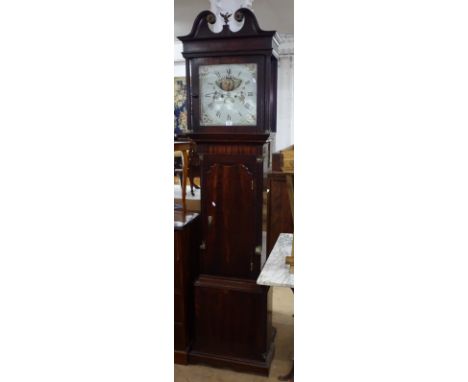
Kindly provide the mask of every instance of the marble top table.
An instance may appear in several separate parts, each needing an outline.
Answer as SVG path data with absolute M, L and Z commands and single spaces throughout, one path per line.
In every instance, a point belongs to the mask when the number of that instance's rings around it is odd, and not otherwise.
M 294 274 L 290 273 L 289 266 L 285 262 L 285 257 L 291 255 L 292 247 L 293 234 L 289 233 L 281 233 L 278 238 L 273 249 L 264 266 L 257 280 L 257 284 L 271 286 L 294 288 Z

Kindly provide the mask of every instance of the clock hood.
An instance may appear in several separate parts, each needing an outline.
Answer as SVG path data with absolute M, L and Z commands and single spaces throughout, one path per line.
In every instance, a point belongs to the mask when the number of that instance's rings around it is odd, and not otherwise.
M 206 10 L 199 13 L 194 22 L 191 32 L 187 35 L 178 37 L 179 40 L 183 42 L 185 54 L 196 53 L 201 53 L 197 45 L 192 43 L 202 40 L 220 40 L 246 38 L 252 40 L 248 45 L 256 49 L 266 49 L 270 50 L 274 56 L 278 57 L 278 50 L 280 38 L 276 31 L 265 31 L 261 29 L 254 14 L 250 9 L 245 8 L 241 8 L 234 13 L 234 17 L 238 22 L 245 21 L 240 30 L 236 32 L 230 30 L 227 18 L 232 15 L 222 15 L 225 19 L 225 24 L 219 33 L 214 33 L 208 25 L 216 23 L 216 15 L 210 11 Z M 219 44 L 219 51 L 228 51 L 229 47 L 224 44 Z

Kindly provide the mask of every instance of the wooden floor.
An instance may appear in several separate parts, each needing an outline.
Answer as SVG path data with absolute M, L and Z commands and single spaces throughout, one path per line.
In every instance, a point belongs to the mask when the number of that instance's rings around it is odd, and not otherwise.
M 286 374 L 290 370 L 293 353 L 293 294 L 291 290 L 287 288 L 274 288 L 273 293 L 273 325 L 277 330 L 277 334 L 275 342 L 276 350 L 269 377 L 257 376 L 257 375 L 241 373 L 225 369 L 221 369 L 198 365 L 192 365 L 184 366 L 175 364 L 174 377 L 174 382 L 263 382 L 278 381 L 278 376 Z

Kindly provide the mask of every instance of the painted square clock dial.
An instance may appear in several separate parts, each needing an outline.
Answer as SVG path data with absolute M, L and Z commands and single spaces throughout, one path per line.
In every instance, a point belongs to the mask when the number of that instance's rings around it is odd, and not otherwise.
M 200 98 L 200 126 L 255 126 L 257 122 L 257 63 L 240 64 L 200 65 L 199 70 Z

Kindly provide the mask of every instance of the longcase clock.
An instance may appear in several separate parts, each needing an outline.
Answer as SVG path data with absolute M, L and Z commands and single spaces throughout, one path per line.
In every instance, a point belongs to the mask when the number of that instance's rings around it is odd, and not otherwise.
M 273 354 L 274 330 L 271 325 L 270 301 L 271 293 L 268 287 L 256 285 L 256 281 L 265 260 L 261 258 L 262 248 L 262 199 L 266 158 L 266 143 L 271 132 L 276 130 L 276 92 L 278 36 L 275 31 L 262 31 L 254 15 L 249 9 L 240 9 L 233 15 L 221 15 L 226 23 L 220 33 L 213 33 L 210 27 L 217 17 L 209 11 L 201 12 L 196 18 L 190 34 L 179 38 L 183 43 L 183 55 L 186 61 L 189 136 L 196 142 L 201 164 L 201 203 L 202 241 L 199 263 L 199 274 L 194 285 L 195 312 L 192 348 L 189 357 L 190 362 L 202 362 L 217 366 L 227 366 L 242 370 L 268 374 Z M 244 24 L 238 32 L 232 32 L 229 27 L 230 16 Z

